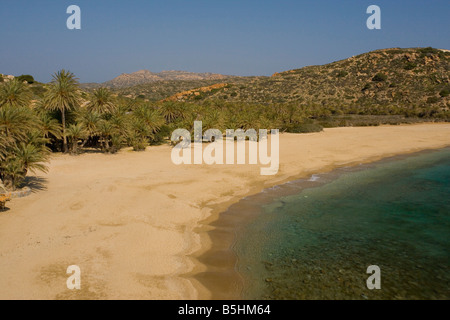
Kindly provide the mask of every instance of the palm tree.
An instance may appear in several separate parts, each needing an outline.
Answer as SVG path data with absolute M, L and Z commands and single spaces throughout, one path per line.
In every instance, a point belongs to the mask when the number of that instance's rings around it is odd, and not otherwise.
M 116 110 L 116 106 L 113 100 L 111 92 L 106 88 L 100 88 L 96 90 L 94 90 L 94 91 L 91 98 L 91 102 L 87 105 L 88 110 L 97 112 L 101 114 L 108 113 L 112 113 Z
M 9 159 L 1 164 L 0 171 L 0 179 L 7 190 L 12 190 L 14 191 L 22 179 L 25 178 L 22 164 L 18 160 L 13 158 L 14 159 Z
M 145 105 L 137 108 L 134 112 L 134 117 L 143 123 L 150 132 L 155 133 L 164 125 L 164 119 L 160 112 L 158 110 L 154 109 L 147 105 Z
M 167 123 L 169 124 L 175 122 L 175 121 L 180 119 L 181 120 L 185 119 L 188 113 L 186 109 L 186 105 L 185 104 L 181 104 L 174 102 L 166 102 L 161 105 L 159 110 L 164 117 Z
M 48 114 L 46 113 L 41 113 L 40 117 L 41 125 L 41 131 L 43 135 L 45 138 L 49 138 L 51 135 L 58 139 L 62 137 L 62 129 L 60 123 L 55 119 Z
M 22 143 L 15 148 L 14 152 L 16 160 L 21 162 L 25 177 L 29 170 L 34 172 L 37 170 L 44 172 L 48 172 L 48 168 L 45 162 L 47 162 L 49 155 L 49 151 L 44 147 L 40 147 L 30 143 L 26 144 Z
M 137 124 L 133 124 L 133 130 L 129 133 L 128 138 L 128 144 L 133 147 L 134 152 L 135 151 L 144 151 L 148 145 L 148 138 L 140 132 L 139 127 L 139 123 L 135 123 Z
M 27 85 L 16 78 L 4 83 L 0 88 L 0 107 L 4 106 L 19 107 L 28 106 L 31 100 L 31 93 Z
M 77 155 L 78 151 L 78 140 L 82 139 L 86 139 L 89 135 L 89 133 L 81 123 L 77 123 L 79 124 L 71 124 L 67 129 L 67 136 L 71 138 L 72 144 L 72 153 Z
M 125 111 L 120 109 L 116 109 L 116 111 L 110 115 L 110 119 L 108 120 L 113 126 L 117 131 L 119 133 L 123 135 L 127 135 L 129 128 L 129 124 L 131 116 L 127 115 Z
M 116 130 L 115 129 L 111 123 L 105 120 L 100 120 L 98 126 L 98 131 L 101 139 L 100 141 L 102 145 L 102 148 L 104 152 L 110 152 L 111 147 L 110 143 L 111 139 L 111 135 L 112 136 L 116 134 Z
M 172 122 L 177 118 L 178 110 L 177 106 L 175 103 L 171 102 L 165 102 L 167 103 L 163 103 L 160 108 L 161 113 L 164 117 L 167 123 L 171 123 Z
M 203 130 L 205 131 L 209 129 L 217 129 L 222 130 L 226 129 L 225 126 L 225 121 L 223 117 L 223 115 L 221 111 L 217 109 L 211 109 L 206 115 L 203 120 Z
M 53 75 L 53 80 L 49 89 L 44 98 L 45 108 L 48 110 L 57 110 L 61 112 L 62 116 L 62 122 L 63 150 L 66 154 L 67 150 L 66 124 L 66 120 L 65 116 L 67 111 L 75 110 L 79 107 L 80 103 L 79 83 L 74 74 L 64 69 Z
M 4 135 L 0 135 L 0 161 L 5 159 L 7 154 L 7 148 L 9 147 L 10 143 L 11 140 L 9 139 L 5 136 Z
M 238 128 L 245 130 L 259 128 L 259 116 L 257 111 L 256 110 L 252 110 L 249 108 L 245 108 L 237 115 Z
M 22 142 L 13 148 L 6 161 L 2 162 L 0 169 L 1 174 L 0 178 L 4 182 L 6 187 L 14 190 L 22 181 L 27 175 L 28 171 L 32 171 L 34 172 L 38 170 L 43 172 L 47 172 L 48 168 L 44 163 L 48 161 L 49 151 L 44 147 L 36 146 L 30 143 L 24 143 Z
M 83 111 L 79 113 L 77 118 L 77 122 L 82 124 L 86 129 L 91 137 L 96 136 L 98 133 L 98 127 L 100 120 L 101 122 L 101 117 L 99 113 L 95 112 Z
M 8 104 L 0 108 L 0 135 L 7 139 L 15 141 L 24 141 L 27 137 L 27 133 L 31 130 L 37 127 L 38 123 L 30 109 L 22 107 L 14 107 Z

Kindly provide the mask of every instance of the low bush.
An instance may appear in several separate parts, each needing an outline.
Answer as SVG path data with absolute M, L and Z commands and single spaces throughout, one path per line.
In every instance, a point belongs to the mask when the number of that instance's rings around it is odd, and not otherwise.
M 387 75 L 380 73 L 376 74 L 372 79 L 372 81 L 377 82 L 383 82 L 387 80 Z
M 33 77 L 34 76 L 28 75 L 22 75 L 16 78 L 18 79 L 18 80 L 22 82 L 26 81 L 29 84 L 33 84 L 35 81 Z
M 292 133 L 303 133 L 322 132 L 323 130 L 323 126 L 320 125 L 315 123 L 304 123 L 295 125 L 292 126 L 287 128 L 287 132 Z
M 433 104 L 438 102 L 439 100 L 439 98 L 437 97 L 430 97 L 427 99 L 427 103 L 429 104 Z
M 347 76 L 348 74 L 348 72 L 343 70 L 342 70 L 338 72 L 337 75 L 338 78 L 342 78 Z
M 412 70 L 416 68 L 417 66 L 417 64 L 415 63 L 409 62 L 405 65 L 404 69 L 410 71 L 408 70 Z
M 446 97 L 450 95 L 450 88 L 446 88 L 444 89 L 441 91 L 440 91 L 439 95 L 442 97 Z

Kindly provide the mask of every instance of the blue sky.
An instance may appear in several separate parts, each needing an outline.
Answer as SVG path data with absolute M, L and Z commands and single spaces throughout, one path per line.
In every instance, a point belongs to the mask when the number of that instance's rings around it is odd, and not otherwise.
M 44 0 L 40 1 L 18 0 L 0 0 L 0 73 L 17 75 L 32 74 L 37 80 L 45 82 L 50 81 L 52 73 L 64 68 L 74 72 L 82 82 L 101 82 L 112 79 L 120 74 L 146 69 L 156 72 L 164 70 L 183 70 L 195 72 L 210 72 L 237 75 L 270 75 L 276 72 L 317 64 L 324 64 L 379 48 L 428 46 L 450 49 L 450 2 L 446 0 L 370 0 L 230 0 L 226 1 L 208 0 L 128 0 Z M 380 6 L 382 13 L 382 30 L 368 30 L 366 26 L 366 8 L 373 4 Z M 67 7 L 73 3 L 81 8 L 82 30 L 67 30 Z

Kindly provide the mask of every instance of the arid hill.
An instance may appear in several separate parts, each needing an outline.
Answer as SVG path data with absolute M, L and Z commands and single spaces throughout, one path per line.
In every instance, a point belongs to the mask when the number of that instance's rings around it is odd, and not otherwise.
M 312 66 L 274 74 L 272 77 L 258 77 L 233 81 L 227 80 L 229 86 L 197 96 L 189 96 L 188 99 L 205 100 L 219 100 L 247 102 L 269 103 L 298 102 L 304 104 L 315 104 L 331 106 L 345 105 L 349 106 L 362 107 L 369 105 L 389 106 L 390 105 L 409 106 L 413 107 L 426 105 L 441 108 L 449 108 L 450 78 L 450 51 L 430 48 L 415 48 L 411 49 L 387 49 L 370 52 L 321 66 Z
M 220 80 L 228 78 L 229 76 L 211 73 L 197 73 L 182 71 L 163 71 L 159 73 L 155 73 L 147 70 L 142 70 L 129 74 L 125 73 L 119 76 L 112 80 L 106 82 L 101 85 L 113 88 L 121 88 L 133 86 L 143 84 L 156 82 L 161 81 L 168 81 L 177 80 L 181 81 L 202 80 Z

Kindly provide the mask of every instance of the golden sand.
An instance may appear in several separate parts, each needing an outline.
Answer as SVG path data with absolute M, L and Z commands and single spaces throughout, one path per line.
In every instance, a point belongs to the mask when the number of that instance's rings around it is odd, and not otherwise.
M 260 176 L 260 165 L 221 165 L 177 166 L 171 163 L 169 146 L 152 147 L 141 153 L 125 150 L 116 155 L 84 154 L 79 156 L 55 155 L 52 160 L 49 174 L 39 174 L 44 190 L 37 190 L 27 198 L 15 199 L 7 204 L 10 210 L 0 213 L 0 299 L 189 299 L 208 298 L 210 294 L 188 275 L 205 269 L 192 256 L 209 248 L 210 244 L 207 234 L 198 232 L 201 221 L 209 221 L 217 218 L 217 213 L 246 195 L 258 193 L 265 188 L 316 173 L 329 171 L 336 167 L 370 162 L 394 155 L 450 146 L 450 124 L 420 124 L 416 125 L 326 129 L 324 132 L 304 135 L 282 134 L 280 138 L 280 170 L 277 176 Z M 66 288 L 66 268 L 71 265 L 77 265 L 81 267 L 82 290 L 71 291 Z

